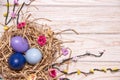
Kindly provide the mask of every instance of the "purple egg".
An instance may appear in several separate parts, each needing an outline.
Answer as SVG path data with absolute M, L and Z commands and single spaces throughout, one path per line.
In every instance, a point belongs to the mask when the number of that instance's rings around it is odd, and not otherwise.
M 29 48 L 29 45 L 27 39 L 24 38 L 20 36 L 15 36 L 11 38 L 11 43 L 10 43 L 12 48 L 13 48 L 14 51 L 24 53 L 22 52 L 26 52 Z

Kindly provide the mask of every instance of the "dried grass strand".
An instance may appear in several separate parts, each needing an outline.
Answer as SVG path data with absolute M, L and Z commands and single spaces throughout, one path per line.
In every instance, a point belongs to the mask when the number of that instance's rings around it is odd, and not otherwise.
M 49 34 L 49 30 L 47 25 L 39 25 L 35 23 L 31 22 L 30 24 L 28 20 L 26 27 L 25 25 L 25 28 L 21 29 L 17 29 L 15 25 L 10 26 L 9 30 L 4 32 L 2 35 L 0 39 L 0 47 L 1 45 L 0 49 L 1 53 L 0 51 L 0 66 L 1 66 L 0 70 L 0 74 L 3 74 L 4 79 L 11 80 L 11 79 L 14 80 L 21 80 L 19 79 L 27 80 L 28 76 L 31 74 L 36 74 L 37 78 L 37 80 L 51 80 L 49 79 L 48 78 L 48 72 L 49 71 L 45 70 L 46 65 L 49 68 L 51 68 L 51 65 L 56 58 L 55 56 L 57 52 L 59 52 L 61 48 L 60 49 L 60 44 L 58 44 L 60 41 L 61 43 L 61 41 L 57 39 L 54 35 L 55 34 Z M 16 36 L 18 36 L 16 35 L 21 36 L 27 39 L 30 46 L 32 48 L 34 47 L 39 49 L 43 54 L 43 58 L 41 62 L 36 65 L 32 66 L 33 65 L 26 64 L 24 68 L 20 71 L 16 71 L 12 70 L 8 67 L 8 63 L 7 62 L 9 61 L 7 61 L 9 57 L 13 52 L 14 54 L 14 52 L 11 47 L 10 45 L 11 37 Z M 47 44 L 45 46 L 41 47 L 38 45 L 37 40 L 40 35 L 45 35 L 47 39 Z M 53 30 L 52 33 L 54 33 Z M 54 45 L 55 44 L 57 45 Z

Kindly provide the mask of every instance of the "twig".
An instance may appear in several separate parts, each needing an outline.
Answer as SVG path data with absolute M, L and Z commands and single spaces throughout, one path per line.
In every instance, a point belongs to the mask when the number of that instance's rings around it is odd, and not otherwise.
M 53 67 L 53 68 L 58 70 L 60 72 L 66 75 L 72 75 L 77 73 L 77 71 L 76 71 L 69 73 L 63 71 L 56 67 Z M 80 72 L 86 76 L 90 74 L 92 73 L 87 72 L 89 73 L 85 72 L 82 72 L 82 71 Z
M 100 51 L 99 55 L 97 55 L 89 53 L 84 53 L 86 54 L 75 56 L 79 58 L 89 56 L 97 57 L 101 57 L 104 53 L 105 51 L 101 52 Z M 72 57 L 64 60 L 60 63 L 56 63 L 52 64 L 52 66 L 59 65 L 61 65 L 68 61 L 72 60 L 74 57 Z
M 12 16 L 7 23 L 6 25 L 9 24 L 12 19 Z M 16 4 L 14 4 L 13 11 L 14 14 L 15 10 Z
M 60 34 L 67 31 L 71 31 L 78 35 L 79 35 L 79 33 L 73 29 L 68 29 L 64 30 L 60 31 L 62 32 L 57 32 L 56 35 Z
M 13 9 L 13 13 L 15 10 L 16 4 L 12 5 L 14 6 Z
M 93 69 L 93 72 L 89 71 L 90 72 L 86 72 L 80 71 L 80 73 L 85 74 L 83 75 L 87 76 L 91 74 L 94 74 L 94 71 L 105 72 L 109 71 L 112 72 L 119 72 L 120 70 L 120 69 L 113 70 L 112 68 L 107 68 L 106 71 L 102 69 Z M 52 67 L 54 68 L 61 72 L 62 73 L 66 75 L 72 75 L 77 73 L 79 72 L 75 71 L 68 73 L 63 71 L 56 67 Z
M 79 58 L 88 56 L 99 57 L 100 57 L 104 54 L 105 50 L 103 52 L 99 52 L 99 55 L 97 55 L 89 53 L 88 52 L 82 55 L 75 56 Z M 54 67 L 58 65 L 58 66 L 62 65 L 67 62 L 71 60 L 73 60 L 74 57 L 70 57 L 72 58 L 68 58 L 66 59 L 61 62 L 55 63 L 51 65 L 49 65 L 50 66 Z M 48 70 L 48 66 L 48 64 L 44 69 L 44 70 Z
M 5 25 L 7 25 L 7 21 L 9 13 L 9 0 L 7 0 L 7 5 L 8 3 L 7 10 L 7 14 L 5 20 Z
M 34 1 L 36 0 L 29 0 L 31 1 L 27 4 L 25 3 L 26 6 L 28 6 Z
M 25 4 L 25 1 L 20 8 L 17 15 L 18 15 L 17 20 L 17 25 L 19 22 L 19 16 L 20 12 Z

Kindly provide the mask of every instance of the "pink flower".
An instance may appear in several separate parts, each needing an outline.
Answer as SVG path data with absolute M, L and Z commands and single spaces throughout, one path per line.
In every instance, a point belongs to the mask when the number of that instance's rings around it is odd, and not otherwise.
M 57 75 L 57 73 L 55 69 L 50 69 L 49 72 L 50 77 L 55 78 Z
M 39 36 L 38 41 L 38 43 L 41 47 L 45 45 L 46 43 L 46 37 L 44 35 L 40 35 L 42 36 Z
M 69 52 L 67 48 L 62 48 L 62 53 L 65 57 Z
M 16 16 L 16 15 L 13 11 L 11 14 L 12 19 L 13 18 L 17 17 Z
M 14 0 L 14 4 L 17 5 L 18 5 L 18 0 Z
M 21 28 L 25 27 L 26 23 L 25 22 L 21 22 L 19 24 L 18 22 L 17 28 L 19 29 L 23 29 Z

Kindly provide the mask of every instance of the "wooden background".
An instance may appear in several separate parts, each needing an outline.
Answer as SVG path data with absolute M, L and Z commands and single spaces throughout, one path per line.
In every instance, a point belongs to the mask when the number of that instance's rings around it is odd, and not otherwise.
M 52 20 L 52 22 L 42 21 L 38 21 L 41 23 L 50 25 L 53 30 L 56 31 L 67 29 L 73 29 L 80 33 L 80 35 L 76 35 L 72 32 L 68 32 L 64 33 L 60 39 L 67 40 L 74 40 L 77 42 L 73 43 L 67 43 L 66 42 L 65 47 L 70 47 L 73 51 L 72 57 L 73 56 L 83 54 L 87 51 L 90 51 L 91 53 L 98 54 L 98 51 L 106 50 L 105 54 L 100 58 L 87 57 L 85 58 L 79 59 L 79 61 L 80 62 L 71 64 L 69 72 L 78 70 L 79 69 L 83 71 L 88 71 L 92 68 L 103 68 L 103 67 L 107 68 L 112 68 L 116 67 L 120 68 L 120 0 L 37 0 L 31 5 L 31 9 L 30 13 L 36 18 L 47 18 L 51 20 Z M 98 72 L 97 72 L 93 75 L 89 75 L 91 76 L 86 77 L 82 75 L 78 76 L 79 75 L 74 75 L 69 78 L 72 80 L 120 80 L 120 72 L 118 73 L 112 73 L 108 72 L 106 73 Z M 0 22 L 4 22 L 4 19 L 3 14 L 6 10 L 6 7 L 2 5 L 5 4 L 5 0 L 0 0 Z M 0 32 L 3 32 L 3 27 L 1 25 L 0 29 Z M 39 10 L 37 10 L 32 6 L 36 6 Z

